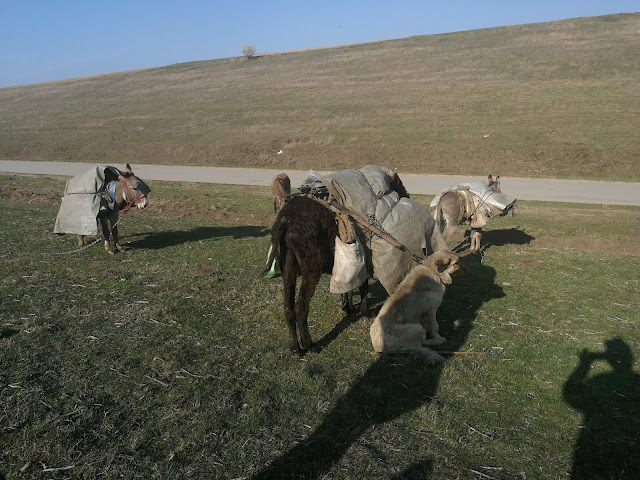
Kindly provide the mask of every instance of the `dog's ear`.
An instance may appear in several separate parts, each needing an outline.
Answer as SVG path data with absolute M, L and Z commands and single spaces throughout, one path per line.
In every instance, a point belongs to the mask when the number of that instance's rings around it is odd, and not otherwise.
M 451 258 L 441 256 L 435 260 L 435 263 L 438 273 L 441 273 L 447 270 L 452 260 Z
M 442 271 L 444 272 L 439 273 L 440 281 L 444 284 L 449 286 L 452 282 L 452 278 L 448 270 Z
M 458 261 L 458 255 L 451 251 L 447 250 L 441 250 L 434 253 L 433 256 L 436 267 L 439 273 L 440 273 L 448 269 L 452 262 Z
M 438 274 L 442 283 L 448 285 L 452 283 L 451 272 L 453 270 L 455 270 L 455 265 L 458 260 L 458 257 L 454 252 L 442 251 L 435 253 L 439 256 L 435 259 L 435 263 Z

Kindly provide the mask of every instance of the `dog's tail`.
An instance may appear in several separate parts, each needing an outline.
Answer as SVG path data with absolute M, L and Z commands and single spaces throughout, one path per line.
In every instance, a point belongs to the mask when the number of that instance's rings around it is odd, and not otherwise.
M 444 232 L 447 226 L 446 223 L 446 218 L 443 213 L 442 203 L 439 201 L 437 205 L 436 204 L 435 219 L 436 223 L 441 234 Z

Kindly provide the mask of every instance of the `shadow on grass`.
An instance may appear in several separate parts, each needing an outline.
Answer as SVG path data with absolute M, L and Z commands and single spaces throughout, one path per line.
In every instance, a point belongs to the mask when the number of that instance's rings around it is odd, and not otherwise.
M 517 228 L 512 228 L 508 229 L 503 229 L 482 231 L 481 244 L 481 248 L 483 252 L 492 246 L 517 245 L 526 245 L 531 243 L 536 238 Z M 464 239 L 457 245 L 452 250 L 459 255 L 470 247 L 470 236 L 471 230 L 464 231 Z
M 398 475 L 393 477 L 393 480 L 422 480 L 430 478 L 433 471 L 433 462 L 431 459 L 427 459 L 427 460 L 420 462 L 414 464 L 409 467 Z
M 0 331 L 0 339 L 2 339 L 9 338 L 18 333 L 19 333 L 19 331 L 14 329 L 3 329 L 1 330 Z
M 302 478 L 311 479 L 322 478 L 336 465 L 351 446 L 357 443 L 361 436 L 375 425 L 392 421 L 400 416 L 430 403 L 437 394 L 440 377 L 444 366 L 428 367 L 419 359 L 406 356 L 381 356 L 367 370 L 337 402 L 332 411 L 328 413 L 321 425 L 307 438 L 257 473 L 251 478 L 258 479 Z M 469 269 L 467 277 L 457 277 L 445 294 L 441 331 L 448 340 L 444 347 L 453 351 L 461 349 L 464 345 L 480 307 L 487 301 L 504 296 L 502 288 L 494 284 L 496 273 L 493 267 L 481 264 L 475 257 L 467 256 L 462 260 Z M 403 475 L 395 478 L 430 478 L 434 462 L 427 460 L 417 462 L 406 469 Z M 375 451 L 382 462 L 391 462 L 385 452 Z M 454 330 L 453 323 L 457 319 L 461 325 Z
M 518 228 L 509 228 L 511 229 L 506 229 L 483 231 L 481 243 L 486 248 L 493 246 L 502 246 L 511 244 L 516 245 L 523 245 L 530 244 L 535 238 Z
M 342 333 L 352 325 L 363 319 L 363 315 L 360 313 L 358 304 L 355 312 L 346 314 L 342 320 L 333 327 L 331 331 L 326 334 L 315 343 L 314 347 L 318 353 L 326 348 Z M 379 282 L 369 279 L 370 284 L 368 297 L 369 313 L 369 317 L 375 317 L 385 299 L 388 297 L 387 293 Z
M 230 237 L 234 238 L 263 237 L 269 233 L 269 230 L 261 226 L 234 226 L 232 227 L 198 227 L 194 229 L 186 231 L 167 231 L 161 232 L 143 233 L 128 235 L 124 238 L 142 237 L 126 244 L 127 247 L 132 248 L 160 249 L 173 246 L 215 238 L 221 238 Z
M 564 385 L 563 394 L 565 401 L 574 408 L 582 412 L 584 419 L 576 444 L 571 478 L 576 479 L 636 479 L 640 478 L 640 374 L 633 372 L 634 357 L 630 347 L 623 339 L 617 338 L 605 341 L 605 350 L 601 352 L 592 352 L 585 349 L 579 354 L 579 363 Z M 603 361 L 609 364 L 611 371 L 588 376 L 592 366 L 595 361 Z

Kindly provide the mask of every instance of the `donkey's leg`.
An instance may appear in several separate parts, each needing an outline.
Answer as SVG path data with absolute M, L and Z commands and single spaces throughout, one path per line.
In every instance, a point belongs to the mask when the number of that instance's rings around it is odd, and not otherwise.
M 365 316 L 369 316 L 368 301 L 368 294 L 369 288 L 368 279 L 366 279 L 363 284 L 359 287 L 360 297 L 361 295 L 360 309 L 360 313 Z
M 281 254 L 280 259 L 285 261 L 281 263 L 283 283 L 284 309 L 285 319 L 289 332 L 290 337 L 289 344 L 289 349 L 293 354 L 298 355 L 302 353 L 297 336 L 296 318 L 295 307 L 295 295 L 297 275 L 297 267 L 293 254 L 287 255 L 286 250 L 281 249 Z
M 368 280 L 364 280 L 366 281 L 359 287 L 359 293 L 361 298 L 360 305 L 360 313 L 363 315 L 368 315 L 368 305 L 367 301 L 368 289 Z M 355 310 L 353 303 L 353 291 L 349 292 L 341 295 L 341 306 L 342 310 L 348 313 L 354 312 Z
M 480 245 L 482 233 L 481 229 L 472 229 L 471 232 L 471 244 L 470 251 L 476 253 L 480 251 Z
M 110 245 L 110 231 L 107 216 L 100 216 L 99 219 L 102 228 L 104 239 L 104 247 L 106 251 L 110 254 L 114 253 Z
M 77 235 L 78 242 L 78 246 L 83 246 L 86 244 L 86 240 L 84 235 Z
M 295 306 L 295 313 L 296 321 L 300 336 L 301 343 L 304 350 L 311 350 L 313 346 L 308 327 L 308 316 L 310 303 L 321 275 L 320 271 L 316 272 L 307 272 L 302 274 L 299 293 Z
M 119 241 L 118 228 L 117 224 L 118 218 L 118 210 L 114 208 L 114 209 L 109 215 L 109 220 L 111 224 L 111 230 L 113 237 L 115 247 L 118 251 L 123 252 L 124 250 L 120 244 Z
M 353 291 L 351 291 L 347 293 L 340 294 L 341 304 L 341 308 L 344 312 L 351 313 L 354 311 L 353 302 Z

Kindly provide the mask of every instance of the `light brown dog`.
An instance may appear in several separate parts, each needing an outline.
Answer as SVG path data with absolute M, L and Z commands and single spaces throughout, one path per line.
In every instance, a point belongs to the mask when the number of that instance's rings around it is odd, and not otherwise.
M 272 189 L 272 196 L 274 212 L 276 212 L 281 209 L 284 204 L 286 196 L 291 193 L 291 189 L 290 180 L 287 174 L 283 173 L 280 173 L 273 179 L 271 187 Z
M 439 335 L 439 328 L 436 318 L 436 312 L 441 304 L 445 290 L 445 285 L 451 284 L 453 275 L 460 275 L 466 270 L 455 253 L 447 250 L 441 250 L 428 257 L 422 264 L 415 267 L 409 272 L 392 295 L 385 302 L 369 330 L 374 350 L 379 353 L 402 352 L 418 354 L 430 365 L 445 361 L 442 356 L 428 348 L 427 345 L 439 345 L 447 340 Z

